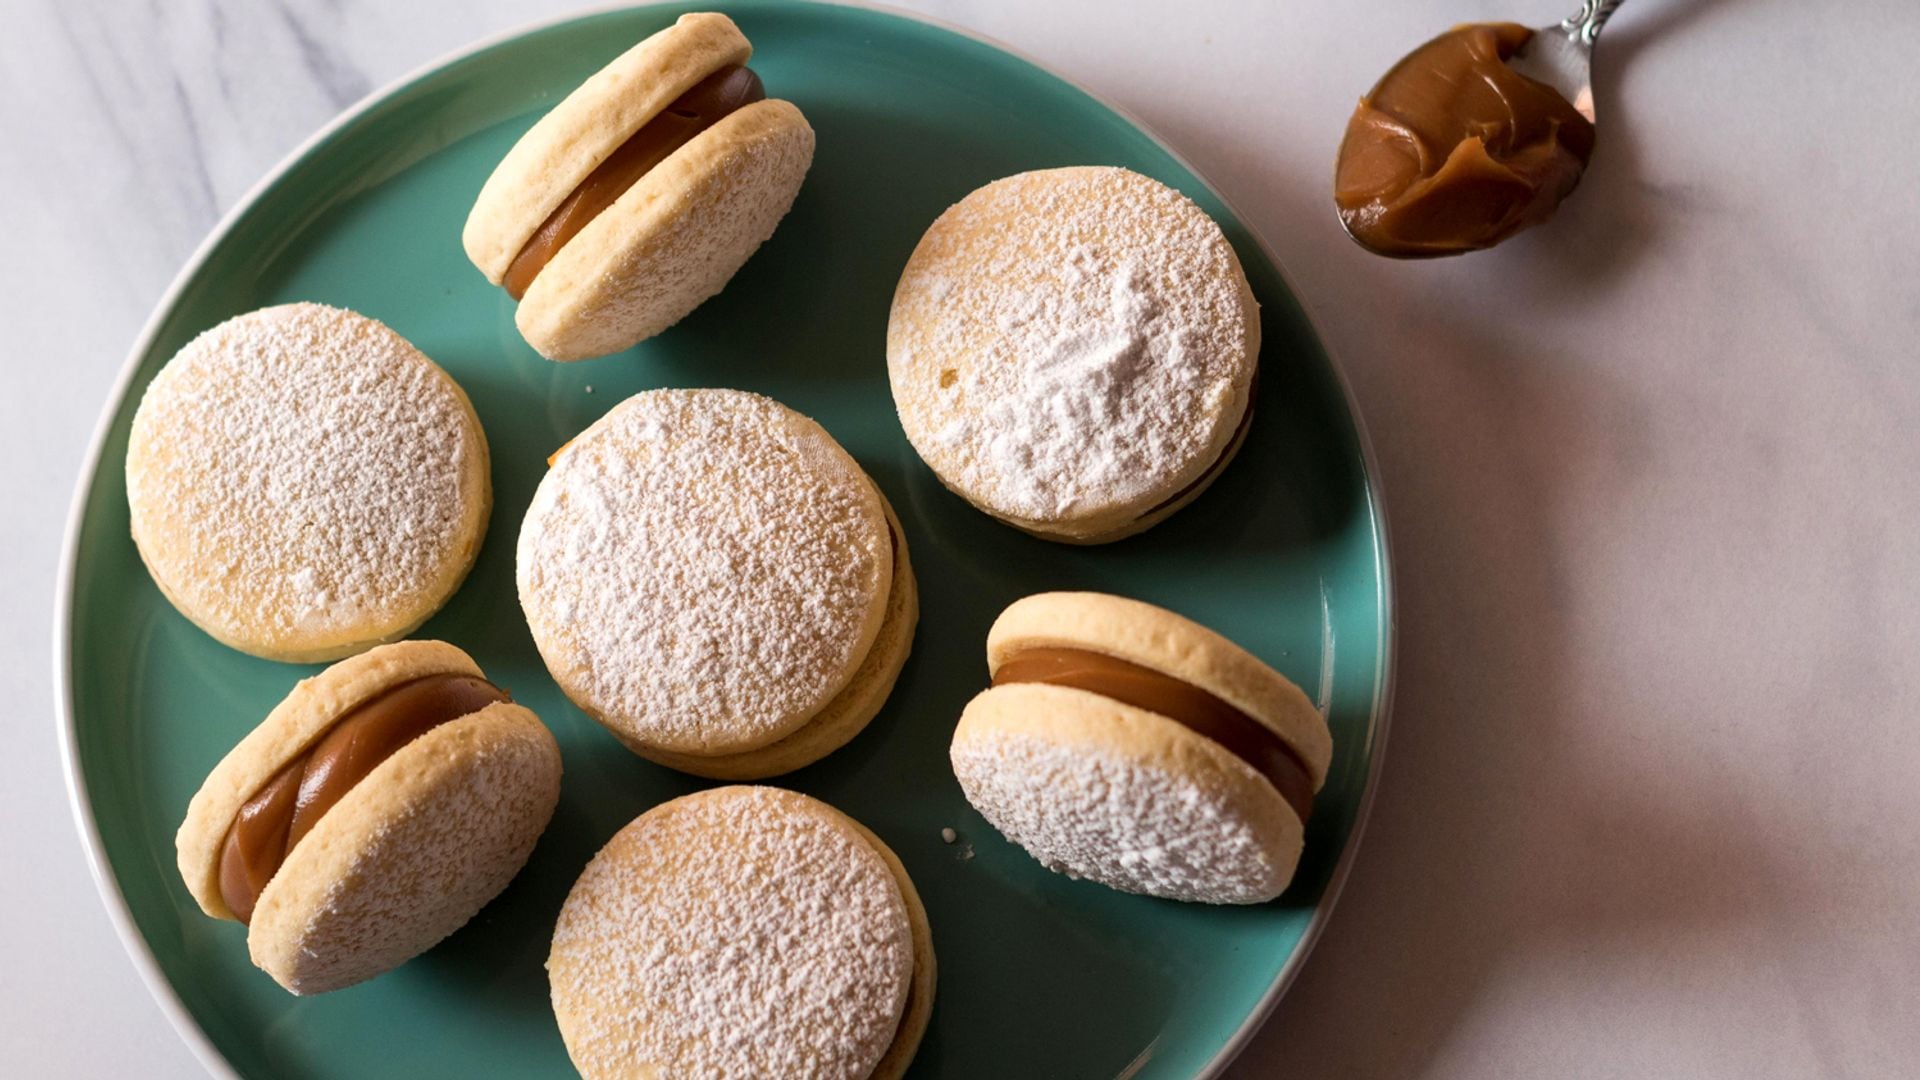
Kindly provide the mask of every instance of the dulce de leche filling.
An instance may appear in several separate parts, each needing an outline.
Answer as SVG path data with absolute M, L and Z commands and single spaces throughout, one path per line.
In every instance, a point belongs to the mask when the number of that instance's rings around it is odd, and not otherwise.
M 1530 225 L 1544 221 L 1576 185 L 1594 149 L 1595 126 L 1554 88 L 1518 73 L 1505 62 L 1531 39 L 1533 31 L 1513 23 L 1462 25 L 1419 48 L 1390 70 L 1359 104 L 1348 125 L 1336 166 L 1335 201 L 1349 233 L 1377 253 L 1406 257 L 1444 255 L 1487 247 Z
M 332 724 L 309 751 L 294 758 L 241 807 L 228 831 L 220 855 L 218 873 L 222 898 L 240 922 L 248 924 L 261 891 L 277 872 L 289 852 L 349 790 L 399 749 L 433 728 L 511 697 L 483 678 L 442 673 L 413 680 L 388 689 L 353 708 Z
M 543 267 L 570 240 L 652 168 L 702 132 L 736 110 L 766 97 L 760 78 L 747 67 L 735 65 L 719 69 L 682 94 L 620 145 L 553 211 L 518 254 L 505 273 L 502 284 L 515 301 L 520 299 Z
M 1269 781 L 1304 823 L 1310 817 L 1314 790 L 1311 776 L 1303 762 L 1276 733 L 1241 710 L 1204 689 L 1130 661 L 1078 648 L 1036 646 L 1022 649 L 1007 657 L 993 674 L 992 684 L 1041 683 L 1081 689 L 1164 716 L 1221 745 Z

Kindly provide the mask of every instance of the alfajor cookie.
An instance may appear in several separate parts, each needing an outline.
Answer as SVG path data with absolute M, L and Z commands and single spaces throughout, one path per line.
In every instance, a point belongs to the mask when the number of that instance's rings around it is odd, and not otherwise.
M 974 191 L 939 216 L 915 248 L 896 287 L 887 331 L 888 370 L 897 410 L 909 441 L 943 484 L 990 516 L 1044 539 L 1085 544 L 1108 542 L 1142 531 L 1191 502 L 1222 472 L 1245 438 L 1254 396 L 1260 333 L 1257 305 L 1234 252 L 1217 225 L 1191 200 L 1161 183 L 1118 167 L 1073 167 L 1017 174 Z
M 302 302 L 262 309 L 227 320 L 195 337 L 165 366 L 146 389 L 132 424 L 125 464 L 132 537 L 156 585 L 182 614 L 225 645 L 268 659 L 301 662 L 335 659 L 411 633 L 453 594 L 478 556 L 491 506 L 488 447 L 478 419 L 463 390 L 440 368 L 387 326 L 351 311 Z
M 557 452 L 527 511 L 516 552 L 519 597 L 535 642 L 552 676 L 569 698 L 637 754 L 673 768 L 714 779 L 755 779 L 794 770 L 832 752 L 862 730 L 884 703 L 908 654 L 918 614 L 917 592 L 903 532 L 886 500 L 856 462 L 817 423 L 768 398 L 739 390 L 645 391 L 620 404 Z
M 804 795 L 769 787 L 739 786 L 706 790 L 656 806 L 619 831 L 586 867 L 561 909 L 547 965 L 556 1020 L 574 1066 L 588 1080 L 666 1076 L 892 1079 L 903 1075 L 924 1033 L 935 995 L 935 962 L 926 912 L 900 860 L 874 834 L 830 806 Z
M 534 714 L 489 681 L 466 653 L 444 642 L 410 641 L 375 648 L 306 679 L 217 765 L 192 800 L 176 838 L 179 869 L 191 894 L 208 916 L 246 923 L 250 959 L 291 993 L 309 995 L 351 986 L 402 964 L 461 927 L 516 876 L 554 812 L 562 765 L 555 740 Z
M 794 104 L 767 97 L 759 78 L 746 66 L 752 47 L 726 15 L 689 14 L 625 52 L 567 96 L 522 136 L 485 182 L 465 225 L 463 245 L 475 267 L 519 301 L 515 322 L 528 343 L 551 360 L 580 360 L 620 351 L 662 331 L 720 291 L 774 230 L 791 206 L 812 161 L 815 134 Z
M 1190 620 L 1145 603 L 1096 593 L 1045 593 L 1019 600 L 1004 611 L 989 632 L 987 650 L 993 685 L 967 704 L 950 746 L 951 761 L 966 797 L 995 827 L 1050 869 L 1126 891 L 1189 901 L 1243 904 L 1268 901 L 1285 890 L 1297 863 L 1314 795 L 1326 780 L 1332 742 L 1323 718 L 1299 688 L 1239 646 Z

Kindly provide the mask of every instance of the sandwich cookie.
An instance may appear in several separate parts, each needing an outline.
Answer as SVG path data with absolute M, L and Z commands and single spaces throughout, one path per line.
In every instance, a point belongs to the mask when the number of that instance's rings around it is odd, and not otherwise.
M 894 293 L 886 343 L 893 397 L 908 439 L 942 483 L 985 513 L 1036 536 L 1071 543 L 1105 543 L 1147 529 L 1193 500 L 1220 474 L 1244 440 L 1254 395 L 1260 332 L 1256 303 L 1234 252 L 1217 225 L 1187 197 L 1147 177 L 1117 167 L 1074 167 L 1017 174 L 976 190 L 938 217 L 913 252 Z
M 719 779 L 752 779 L 788 772 L 823 757 L 859 733 L 883 705 L 908 654 L 918 614 L 917 591 L 903 533 L 891 508 L 856 462 L 818 424 L 771 399 L 739 390 L 645 391 L 620 404 L 559 451 L 533 497 L 518 540 L 517 577 L 521 605 L 547 669 L 568 697 L 636 754 L 681 771 Z
M 228 320 L 193 339 L 153 378 L 133 419 L 125 470 L 132 536 L 153 579 L 175 608 L 217 640 L 249 654 L 280 661 L 309 662 L 339 658 L 408 634 L 440 607 L 463 581 L 481 546 L 491 504 L 488 447 L 478 419 L 464 392 L 447 374 L 386 325 L 349 311 L 303 302 L 263 309 Z
M 587 866 L 562 906 L 547 965 L 555 1016 L 573 1064 L 586 1080 L 677 1076 L 723 1078 L 781 1077 L 891 1080 L 904 1074 L 924 1033 L 934 998 L 935 964 L 926 912 L 899 859 L 875 835 L 829 805 L 797 793 L 766 787 L 736 786 L 706 790 L 656 806 L 619 831 Z
M 967 704 L 952 741 L 950 758 L 966 797 L 996 828 L 1052 870 L 1129 892 L 1207 903 L 1257 904 L 1279 896 L 1293 876 L 1314 794 L 1325 781 L 1331 754 L 1331 737 L 1319 712 L 1297 686 L 1224 637 L 1171 612 L 1137 601 L 1093 593 L 1047 593 L 1024 598 L 1005 610 L 990 630 L 987 649 L 993 685 Z
M 411 640 L 370 650 L 298 683 L 290 695 L 218 764 L 192 800 L 176 838 L 179 869 L 191 894 L 208 916 L 245 923 L 251 960 L 291 993 L 309 995 L 347 987 L 394 968 L 449 936 L 503 889 L 525 863 L 557 804 L 562 765 L 555 740 L 535 715 L 488 681 L 471 658 L 453 645 Z
M 621 351 L 671 326 L 723 287 L 787 214 L 813 158 L 814 133 L 795 105 L 767 97 L 759 78 L 746 66 L 752 48 L 730 19 L 720 14 L 689 14 L 625 52 L 563 99 L 518 141 L 485 182 L 463 230 L 463 244 L 472 263 L 519 302 L 515 322 L 528 343 L 549 360 L 579 360 Z

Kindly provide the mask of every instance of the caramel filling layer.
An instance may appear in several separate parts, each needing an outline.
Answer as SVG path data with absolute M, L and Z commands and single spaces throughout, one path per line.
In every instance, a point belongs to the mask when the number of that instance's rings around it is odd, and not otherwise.
M 1335 197 L 1340 216 L 1355 239 L 1378 253 L 1406 257 L 1444 255 L 1491 246 L 1525 227 L 1545 220 L 1577 183 L 1595 147 L 1594 125 L 1554 88 L 1519 74 L 1506 61 L 1532 38 L 1532 30 L 1509 22 L 1460 26 L 1414 51 L 1388 72 L 1361 102 L 1350 120 L 1336 166 Z
M 222 898 L 241 923 L 249 923 L 260 894 L 295 845 L 356 784 L 405 745 L 435 727 L 511 697 L 483 678 L 441 673 L 393 686 L 350 710 L 331 725 L 310 750 L 294 758 L 241 807 L 229 829 L 221 851 L 218 872 Z
M 1204 689 L 1130 661 L 1082 649 L 1038 646 L 1019 650 L 1000 664 L 992 679 L 993 686 L 1021 683 L 1041 683 L 1081 689 L 1164 716 L 1219 744 L 1268 780 L 1304 823 L 1311 815 L 1314 787 L 1306 765 L 1275 732 L 1246 713 Z
M 518 301 L 542 269 L 560 249 L 658 163 L 732 112 L 766 97 L 760 78 L 746 67 L 736 65 L 720 69 L 692 87 L 634 133 L 604 161 L 551 213 L 509 266 L 501 284 Z

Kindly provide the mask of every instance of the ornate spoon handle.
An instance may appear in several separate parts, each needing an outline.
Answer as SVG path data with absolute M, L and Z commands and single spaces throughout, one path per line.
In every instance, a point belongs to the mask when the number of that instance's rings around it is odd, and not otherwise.
M 1605 23 L 1624 0 L 1583 0 L 1582 9 L 1561 24 L 1564 31 L 1576 42 L 1590 49 Z

